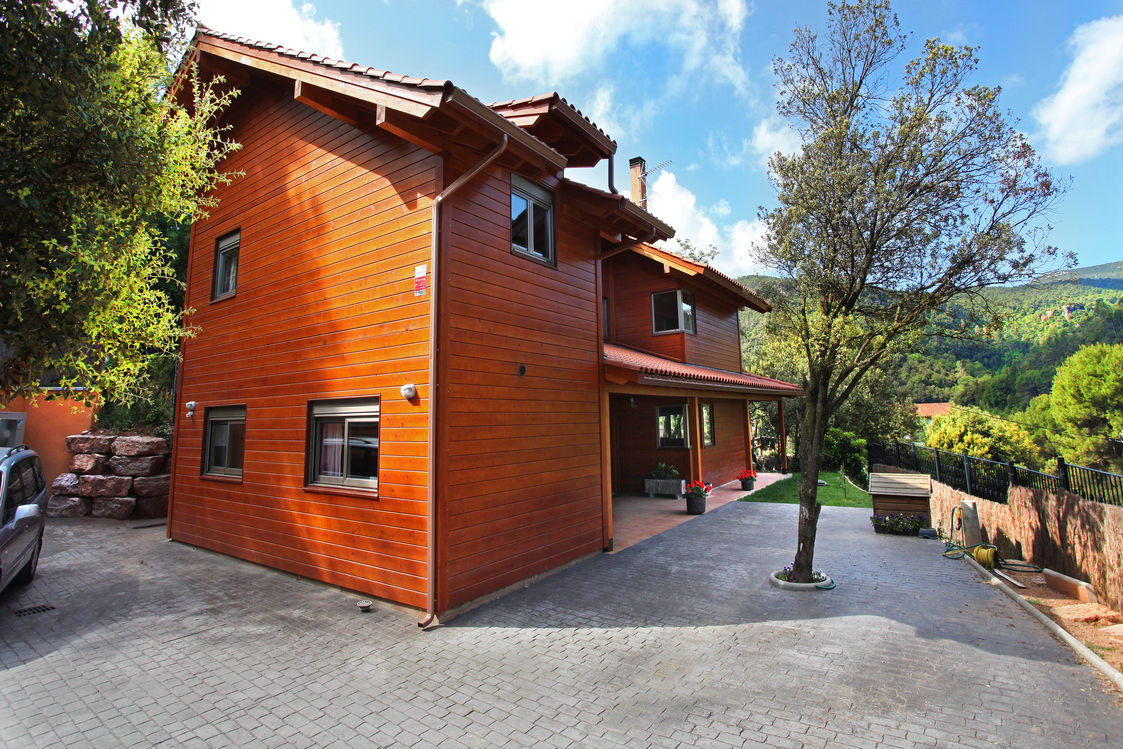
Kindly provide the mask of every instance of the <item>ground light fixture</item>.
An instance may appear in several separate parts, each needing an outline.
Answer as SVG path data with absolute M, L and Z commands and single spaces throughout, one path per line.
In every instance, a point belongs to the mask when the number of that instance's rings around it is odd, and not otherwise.
M 373 601 L 367 599 L 363 599 L 356 602 L 359 609 L 361 613 L 369 613 L 373 604 Z

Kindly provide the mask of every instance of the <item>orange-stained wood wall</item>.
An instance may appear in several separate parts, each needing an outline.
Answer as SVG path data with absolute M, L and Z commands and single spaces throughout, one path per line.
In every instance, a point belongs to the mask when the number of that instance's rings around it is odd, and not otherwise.
M 426 564 L 429 296 L 414 297 L 414 268 L 424 264 L 430 271 L 430 206 L 443 181 L 441 159 L 380 129 L 359 130 L 293 100 L 291 82 L 275 84 L 255 78 L 227 116 L 242 147 L 223 167 L 245 173 L 218 191 L 219 205 L 193 228 L 186 303 L 198 334 L 184 343 L 176 428 L 173 493 L 169 529 L 172 538 L 419 608 L 425 606 Z M 378 494 L 305 487 L 308 405 L 314 399 L 381 396 L 381 438 Z M 240 481 L 200 475 L 205 407 L 245 404 L 246 409 L 245 465 Z M 232 298 L 211 301 L 215 241 L 235 228 L 242 231 L 236 291 Z M 411 402 L 400 397 L 400 385 L 416 383 L 420 396 Z M 186 418 L 181 404 L 196 401 L 194 417 Z
M 594 256 L 599 240 L 596 228 L 568 218 L 562 195 L 555 196 L 557 268 L 510 252 L 510 172 L 495 167 L 459 191 L 444 209 L 447 256 L 442 259 L 442 396 L 439 406 L 441 433 L 439 480 L 439 609 L 449 608 L 602 548 L 599 376 L 598 292 Z
M 92 428 L 96 410 L 75 401 L 66 399 L 46 400 L 42 397 L 30 399 L 19 397 L 5 405 L 2 411 L 25 412 L 26 416 L 24 442 L 31 449 L 38 453 L 42 461 L 48 485 L 60 474 L 69 471 L 71 455 L 67 448 L 65 438 Z
M 714 291 L 714 285 L 704 285 L 673 270 L 665 273 L 662 264 L 634 253 L 624 252 L 607 260 L 603 265 L 611 307 L 610 340 L 623 345 L 678 361 L 737 372 L 742 371 L 737 304 Z M 655 334 L 653 328 L 651 295 L 655 292 L 680 289 L 694 293 L 696 313 L 696 334 L 682 332 Z

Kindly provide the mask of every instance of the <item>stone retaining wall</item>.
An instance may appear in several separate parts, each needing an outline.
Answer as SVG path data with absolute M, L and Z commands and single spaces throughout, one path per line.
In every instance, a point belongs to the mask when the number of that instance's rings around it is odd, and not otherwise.
M 953 509 L 964 499 L 975 500 L 984 541 L 995 545 L 1002 555 L 1027 561 L 1091 583 L 1099 599 L 1116 610 L 1123 610 L 1123 507 L 1089 501 L 1069 492 L 1052 493 L 1025 487 L 1010 487 L 1006 505 L 969 495 L 933 480 L 933 493 L 930 500 L 931 522 L 947 531 Z M 878 465 L 870 470 L 888 472 L 889 468 Z
M 67 447 L 71 454 L 70 472 L 61 474 L 53 482 L 47 510 L 48 517 L 75 517 L 88 516 L 123 519 L 166 517 L 170 482 L 167 461 L 169 449 L 166 439 L 144 435 L 118 435 L 85 433 L 66 437 Z

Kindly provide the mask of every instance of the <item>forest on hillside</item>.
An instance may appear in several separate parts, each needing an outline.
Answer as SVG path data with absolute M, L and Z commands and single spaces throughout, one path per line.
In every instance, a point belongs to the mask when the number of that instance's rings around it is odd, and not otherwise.
M 1029 284 L 989 289 L 971 303 L 987 307 L 998 324 L 990 329 L 969 326 L 964 308 L 947 309 L 935 325 L 947 334 L 924 339 L 910 351 L 903 351 L 871 376 L 869 384 L 856 394 L 857 401 L 836 419 L 839 425 L 869 439 L 912 436 L 920 437 L 918 426 L 907 413 L 912 403 L 949 401 L 965 408 L 977 409 L 997 424 L 1002 421 L 1018 423 L 1036 442 L 1043 460 L 1061 454 L 1063 440 L 1049 413 L 1049 397 L 1059 367 L 1080 351 L 1096 344 L 1123 344 L 1123 261 L 1048 274 Z M 767 315 L 745 313 L 742 320 L 742 351 L 748 370 L 798 382 L 800 375 L 794 352 L 783 353 L 783 344 L 769 333 Z M 760 291 L 767 297 L 785 292 L 779 280 L 763 276 L 749 276 L 738 279 L 748 287 Z M 788 420 L 797 422 L 800 416 L 793 404 Z

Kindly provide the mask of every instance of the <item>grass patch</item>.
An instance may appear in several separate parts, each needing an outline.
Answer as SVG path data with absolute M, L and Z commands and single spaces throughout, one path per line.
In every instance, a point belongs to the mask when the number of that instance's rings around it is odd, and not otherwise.
M 829 486 L 820 486 L 817 495 L 818 502 L 826 506 L 857 507 L 872 508 L 872 500 L 869 494 L 849 483 L 844 480 L 838 472 L 821 472 L 818 477 L 827 482 Z M 781 480 L 742 498 L 740 501 L 798 504 L 798 484 L 799 474 L 795 473 L 792 477 Z

